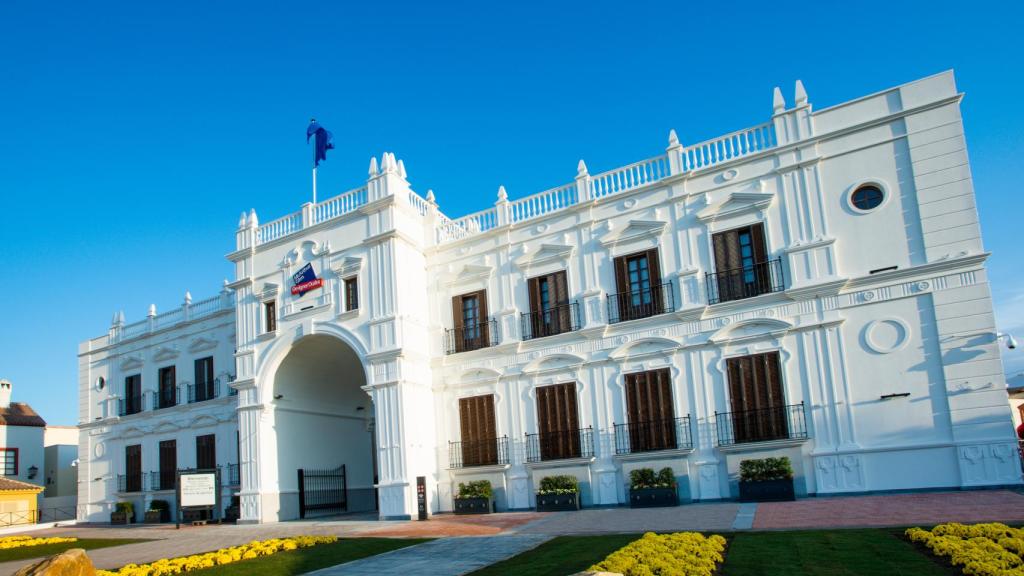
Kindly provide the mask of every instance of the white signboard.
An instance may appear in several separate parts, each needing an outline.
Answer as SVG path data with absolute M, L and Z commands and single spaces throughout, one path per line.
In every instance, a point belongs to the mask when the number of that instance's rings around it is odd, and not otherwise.
M 180 491 L 181 496 L 180 505 L 183 507 L 216 506 L 216 475 L 213 473 L 201 473 L 199 474 L 182 474 L 180 477 Z

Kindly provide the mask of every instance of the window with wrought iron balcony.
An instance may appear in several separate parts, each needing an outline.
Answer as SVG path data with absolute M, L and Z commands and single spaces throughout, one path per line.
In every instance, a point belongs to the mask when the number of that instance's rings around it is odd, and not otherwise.
M 580 427 L 577 406 L 577 392 L 575 383 L 569 383 L 544 386 L 536 388 L 536 396 L 538 420 L 538 432 L 526 435 L 526 460 L 530 463 L 565 459 L 590 458 L 594 456 L 593 427 Z
M 158 389 L 155 409 L 162 409 L 176 406 L 179 402 L 178 393 L 178 389 L 176 381 L 176 366 L 169 366 L 158 370 Z
M 781 259 L 771 259 L 767 257 L 763 224 L 759 223 L 753 225 L 714 234 L 712 238 L 716 271 L 706 275 L 706 283 L 708 294 L 708 303 L 713 304 L 749 298 L 769 293 L 780 292 L 785 290 Z
M 486 466 L 509 465 L 508 436 L 497 437 L 493 394 L 459 398 L 459 411 L 461 440 L 457 442 L 449 442 L 449 467 L 455 469 Z
M 118 400 L 118 412 L 120 416 L 125 416 L 140 413 L 143 409 L 143 396 L 141 386 L 141 374 L 138 374 L 125 377 L 124 396 Z
M 718 444 L 723 447 L 749 443 L 807 439 L 808 435 L 804 403 L 787 404 L 784 397 L 778 351 L 727 359 L 726 363 L 730 396 L 730 412 L 715 412 L 715 422 Z
M 445 331 L 445 354 L 451 354 L 470 351 L 495 346 L 497 342 L 497 323 L 488 317 L 487 306 L 486 290 L 480 291 L 453 297 L 453 317 L 454 327 Z
M 529 279 L 527 283 L 531 311 L 521 314 L 521 336 L 524 341 L 574 331 L 580 329 L 579 307 L 577 302 L 568 300 L 568 291 L 565 271 L 559 271 L 554 273 Z
M 608 314 L 609 324 L 649 317 L 675 311 L 674 294 L 671 283 L 661 283 L 660 261 L 657 248 L 645 251 L 615 258 L 614 263 L 617 292 L 608 296 Z
M 219 397 L 219 392 L 220 384 L 219 379 L 214 378 L 213 357 L 206 357 L 195 360 L 195 383 L 188 385 L 188 403 L 192 403 L 210 400 Z
M 693 444 L 689 416 L 675 417 L 672 399 L 672 387 L 670 370 L 666 368 L 644 372 L 627 374 L 625 378 L 627 423 L 614 425 L 615 452 L 619 455 L 668 450 L 688 450 L 693 448 Z

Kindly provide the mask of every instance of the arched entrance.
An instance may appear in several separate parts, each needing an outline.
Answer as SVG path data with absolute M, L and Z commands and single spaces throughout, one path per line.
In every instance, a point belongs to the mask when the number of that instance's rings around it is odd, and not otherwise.
M 277 368 L 272 381 L 273 429 L 276 442 L 277 480 L 281 500 L 279 520 L 299 518 L 299 469 L 340 470 L 343 465 L 346 508 L 348 512 L 373 511 L 377 504 L 374 487 L 376 471 L 372 399 L 362 388 L 366 383 L 364 366 L 356 352 L 339 338 L 315 333 L 295 342 Z M 316 488 L 320 490 L 338 490 L 340 485 L 327 477 Z M 338 511 L 329 509 L 324 511 L 311 510 L 307 515 Z

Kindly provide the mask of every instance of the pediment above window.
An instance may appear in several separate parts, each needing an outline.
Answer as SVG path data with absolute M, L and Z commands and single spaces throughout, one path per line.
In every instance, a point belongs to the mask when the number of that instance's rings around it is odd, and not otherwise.
M 263 286 L 260 292 L 260 300 L 266 300 L 276 298 L 280 290 L 279 284 L 267 282 Z
M 189 352 L 198 352 L 212 349 L 217 346 L 217 340 L 203 336 L 199 336 L 191 341 L 188 348 Z
M 144 365 L 144 361 L 140 354 L 133 355 L 128 355 L 121 359 L 119 366 L 120 370 L 130 370 L 140 368 Z
M 491 383 L 496 383 L 501 376 L 501 372 L 488 368 L 478 367 L 463 371 L 456 380 L 462 385 L 467 385 Z
M 540 357 L 529 362 L 522 368 L 522 372 L 526 374 L 533 374 L 578 368 L 584 362 L 583 358 L 570 354 L 553 354 Z
M 723 200 L 710 205 L 697 212 L 697 218 L 703 222 L 761 211 L 769 206 L 775 198 L 775 194 L 770 192 L 753 191 L 745 192 L 732 192 Z
M 779 319 L 763 318 L 756 318 L 729 324 L 719 329 L 709 338 L 709 342 L 717 344 L 738 342 L 753 339 L 770 337 L 771 338 L 778 338 L 793 328 L 793 324 Z
M 349 277 L 358 274 L 362 266 L 363 259 L 358 257 L 346 256 L 333 261 L 331 265 L 331 270 L 339 277 Z
M 630 220 L 626 226 L 622 229 L 617 231 L 613 229 L 601 238 L 600 242 L 604 247 L 609 247 L 647 240 L 656 242 L 662 234 L 668 222 L 663 221 L 653 220 Z
M 205 415 L 200 415 L 191 420 L 188 427 L 191 428 L 198 428 L 210 426 L 214 426 L 218 424 L 218 420 L 214 416 L 203 414 Z
M 163 346 L 159 346 L 153 353 L 153 360 L 159 362 L 176 358 L 180 353 L 175 345 L 167 345 Z
M 541 244 L 537 250 L 531 252 L 527 252 L 513 260 L 516 266 L 525 271 L 535 268 L 552 264 L 561 264 L 563 268 L 576 250 L 574 246 L 558 244 Z
M 679 348 L 679 343 L 667 338 L 655 337 L 653 338 L 646 338 L 631 342 L 628 342 L 618 347 L 609 354 L 610 358 L 618 360 L 651 355 L 672 353 Z
M 494 267 L 488 265 L 466 264 L 456 273 L 449 276 L 447 283 L 451 285 L 464 284 L 479 282 L 486 283 L 494 272 Z
M 181 429 L 180 426 L 169 421 L 163 421 L 158 424 L 152 428 L 151 432 L 159 434 L 166 433 L 170 433 L 175 432 Z

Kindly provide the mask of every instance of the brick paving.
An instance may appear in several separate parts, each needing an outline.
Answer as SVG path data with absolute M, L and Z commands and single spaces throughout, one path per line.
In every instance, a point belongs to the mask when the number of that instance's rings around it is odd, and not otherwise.
M 929 525 L 955 521 L 964 523 L 994 521 L 1017 523 L 1024 522 L 1024 495 L 1008 490 L 919 493 L 864 496 L 808 498 L 792 502 L 759 504 L 753 526 L 754 530 L 769 529 L 819 528 L 832 527 L 865 527 Z
M 378 537 L 432 537 L 463 536 L 480 536 L 493 535 L 515 530 L 519 527 L 546 517 L 547 513 L 523 512 L 463 516 L 441 515 L 432 517 L 430 522 L 415 522 L 385 523 L 382 527 L 364 529 L 359 535 Z
M 558 535 L 566 534 L 633 533 L 651 531 L 662 532 L 696 530 L 713 531 L 730 531 L 741 504 L 730 502 L 717 503 L 699 503 L 667 508 L 630 509 L 626 508 L 586 509 L 576 512 L 566 512 L 552 513 L 543 518 L 522 526 L 516 531 L 523 533 Z

